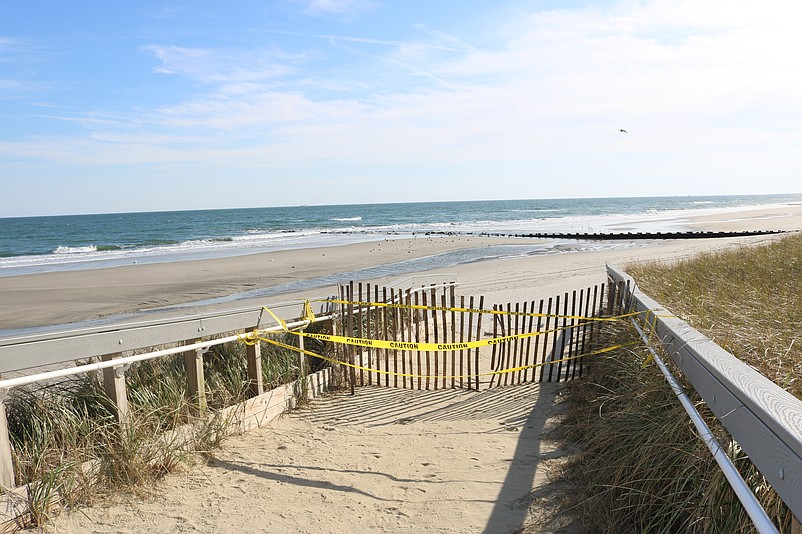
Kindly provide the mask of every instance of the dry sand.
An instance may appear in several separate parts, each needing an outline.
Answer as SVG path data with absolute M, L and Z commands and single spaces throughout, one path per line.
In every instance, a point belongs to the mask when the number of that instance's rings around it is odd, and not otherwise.
M 230 439 L 212 464 L 168 477 L 158 488 L 158 497 L 91 508 L 59 518 L 54 527 L 61 532 L 240 532 L 514 532 L 526 523 L 537 527 L 541 513 L 555 504 L 560 492 L 548 483 L 548 467 L 566 455 L 545 439 L 545 431 L 558 419 L 562 390 L 558 384 L 537 384 L 474 392 L 451 390 L 420 392 L 371 387 L 358 390 L 356 396 L 334 395 L 320 400 L 265 427 Z M 95 301 L 112 307 L 116 293 L 124 300 L 116 311 L 135 309 L 144 302 L 165 303 L 265 283 L 271 276 L 261 272 L 265 258 L 246 257 L 91 273 L 93 284 L 102 283 L 103 290 L 86 290 L 87 272 L 25 277 L 15 285 L 13 280 L 2 280 L 0 298 L 15 305 L 20 315 L 43 313 L 48 288 L 61 291 L 62 302 L 77 303 L 73 318 L 93 313 Z M 767 242 L 777 237 L 760 237 L 653 242 L 635 248 L 559 254 L 474 263 L 421 274 L 420 280 L 457 280 L 460 294 L 484 294 L 489 304 L 537 299 L 605 281 L 605 262 L 622 265 L 649 260 L 674 260 L 705 251 Z M 320 257 L 343 262 L 392 261 L 405 246 L 417 252 L 429 244 L 397 242 L 377 255 L 375 243 L 270 256 L 283 267 L 272 276 L 317 276 Z M 772 228 L 802 229 L 802 205 L 745 213 L 687 220 L 689 227 L 708 229 L 764 229 L 768 219 Z M 434 241 L 432 247 L 464 245 L 466 238 Z M 55 286 L 69 279 L 73 289 Z M 138 287 L 152 296 L 137 298 Z M 296 265 L 296 273 L 286 274 L 289 265 Z
M 358 389 L 355 397 L 339 394 L 315 402 L 312 407 L 287 415 L 269 425 L 229 440 L 210 466 L 195 468 L 182 475 L 174 475 L 158 488 L 158 498 L 93 508 L 61 518 L 55 525 L 60 532 L 87 533 L 135 532 L 142 529 L 154 532 L 246 532 L 297 533 L 392 532 L 513 532 L 528 519 L 531 500 L 552 503 L 556 493 L 547 487 L 546 467 L 564 454 L 543 439 L 553 421 L 559 389 L 555 384 L 530 384 L 475 393 L 457 390 L 415 391 L 369 387 Z

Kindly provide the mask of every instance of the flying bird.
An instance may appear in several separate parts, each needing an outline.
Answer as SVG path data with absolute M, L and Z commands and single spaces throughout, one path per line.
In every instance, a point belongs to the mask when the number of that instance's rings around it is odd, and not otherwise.
M 623 129 L 619 129 L 618 131 L 622 133 L 628 133 L 627 130 Z

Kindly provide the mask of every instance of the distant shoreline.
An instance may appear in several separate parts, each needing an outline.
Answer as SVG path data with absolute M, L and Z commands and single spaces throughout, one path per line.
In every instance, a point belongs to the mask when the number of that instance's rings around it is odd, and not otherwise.
M 143 311 L 174 317 L 214 310 L 259 306 L 269 301 L 317 297 L 336 292 L 336 284 L 352 277 L 385 284 L 408 278 L 410 284 L 447 280 L 459 282 L 462 294 L 483 294 L 494 292 L 501 299 L 517 301 L 525 294 L 535 298 L 547 297 L 581 285 L 604 282 L 604 263 L 611 262 L 620 265 L 648 260 L 672 261 L 704 251 L 755 244 L 779 238 L 772 235 L 716 239 L 645 241 L 637 244 L 621 242 L 618 247 L 602 247 L 586 242 L 559 245 L 553 240 L 523 239 L 514 243 L 545 252 L 538 254 L 519 253 L 513 257 L 483 261 L 465 261 L 444 266 L 422 260 L 442 254 L 471 254 L 481 260 L 482 251 L 511 246 L 511 239 L 446 236 L 366 242 L 330 247 L 308 248 L 208 259 L 0 277 L 0 332 L 51 325 L 66 325 L 99 318 L 124 315 L 130 319 Z M 802 205 L 786 205 L 780 207 L 711 213 L 683 219 L 681 224 L 689 229 L 717 231 L 740 231 L 771 228 L 790 231 L 802 229 Z M 409 260 L 419 260 L 412 270 L 402 272 L 383 271 L 382 267 Z M 321 279 L 329 281 L 328 285 L 305 288 L 304 282 Z M 627 220 L 623 225 L 638 224 Z
M 752 209 L 774 208 L 792 202 L 802 202 L 802 195 L 766 195 L 762 196 L 678 197 L 650 197 L 622 199 L 578 199 L 436 202 L 215 210 L 26 218 L 0 221 L 0 277 L 49 272 L 79 270 L 229 257 L 259 253 L 325 247 L 403 239 L 422 239 L 434 233 L 463 236 L 580 233 L 673 232 L 686 231 L 686 222 L 692 218 L 713 214 L 720 218 L 723 214 Z

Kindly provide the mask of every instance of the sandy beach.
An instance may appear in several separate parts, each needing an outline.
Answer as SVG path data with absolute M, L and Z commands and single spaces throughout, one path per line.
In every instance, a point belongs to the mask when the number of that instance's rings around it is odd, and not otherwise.
M 0 331 L 75 322 L 214 299 L 259 288 L 266 288 L 467 248 L 541 243 L 532 239 L 438 236 L 369 242 L 333 247 L 292 250 L 213 259 L 0 277 Z M 462 293 L 495 296 L 500 303 L 514 300 L 522 288 L 527 288 L 526 298 L 540 298 L 562 292 L 565 287 L 577 288 L 604 281 L 604 263 L 625 264 L 646 259 L 669 260 L 686 256 L 698 251 L 763 242 L 772 235 L 744 238 L 637 242 L 621 249 L 570 252 L 470 263 L 418 273 L 365 281 L 388 284 L 411 278 L 408 285 L 443 279 L 460 282 Z M 796 230 L 802 227 L 802 205 L 788 205 L 763 209 L 686 217 L 678 221 L 689 230 Z M 223 308 L 240 308 L 265 304 L 267 299 L 261 298 L 212 305 L 203 304 L 186 308 L 173 314 L 191 314 Z M 270 302 L 330 295 L 337 285 L 335 284 L 269 298 Z
M 372 387 L 359 389 L 354 397 L 335 393 L 263 427 L 229 439 L 209 466 L 196 466 L 167 478 L 157 489 L 158 496 L 144 500 L 126 499 L 65 515 L 54 524 L 57 532 L 135 532 L 144 528 L 161 532 L 492 532 L 548 531 L 574 532 L 572 525 L 542 524 L 538 518 L 558 500 L 560 491 L 549 482 L 548 471 L 569 453 L 548 440 L 547 430 L 559 421 L 563 387 L 553 384 L 534 384 L 474 392 L 457 390 L 409 391 Z M 0 278 L 0 324 L 16 327 L 71 321 L 205 299 L 305 277 L 314 277 L 453 248 L 498 244 L 498 240 L 457 237 L 437 238 L 362 244 L 222 259 Z M 410 282 L 458 281 L 460 295 L 484 295 L 489 304 L 538 299 L 605 281 L 605 263 L 625 266 L 640 261 L 673 261 L 705 251 L 753 245 L 775 240 L 777 235 L 741 238 L 652 241 L 627 248 L 542 255 L 473 263 L 416 274 Z M 802 229 L 802 205 L 702 216 L 683 221 L 689 229 L 716 230 Z M 247 307 L 265 302 L 236 301 L 219 306 Z M 320 296 L 320 289 L 279 297 Z

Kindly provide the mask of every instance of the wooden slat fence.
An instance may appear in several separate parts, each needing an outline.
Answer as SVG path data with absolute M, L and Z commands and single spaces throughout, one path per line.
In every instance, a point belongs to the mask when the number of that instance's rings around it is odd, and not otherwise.
M 587 358 L 586 354 L 591 351 L 598 336 L 599 322 L 586 319 L 596 317 L 603 308 L 605 286 L 602 284 L 551 298 L 528 302 L 493 306 L 495 311 L 506 312 L 494 316 L 493 337 L 516 336 L 538 332 L 537 336 L 518 338 L 493 345 L 489 367 L 494 371 L 523 368 L 517 371 L 492 376 L 489 386 L 502 386 L 535 381 L 557 382 L 582 377 Z
M 473 390 L 538 381 L 561 381 L 582 377 L 586 363 L 585 354 L 592 351 L 600 323 L 588 319 L 604 312 L 605 284 L 542 300 L 492 305 L 490 313 L 479 313 L 471 310 L 484 309 L 484 297 L 457 296 L 454 284 L 444 284 L 404 290 L 352 282 L 340 286 L 341 314 L 340 327 L 346 335 L 358 338 L 446 344 L 455 344 L 484 339 L 513 338 L 480 348 L 441 351 L 380 349 L 371 347 L 343 346 L 343 361 L 356 365 L 347 372 L 351 386 L 380 385 L 386 387 L 429 390 L 460 388 Z M 482 332 L 489 320 L 492 331 Z M 391 303 L 397 306 L 369 305 Z
M 340 327 L 348 335 L 360 338 L 394 340 L 404 342 L 424 342 L 456 344 L 481 338 L 482 314 L 453 310 L 457 307 L 482 308 L 485 299 L 462 296 L 458 299 L 453 285 L 432 285 L 419 291 L 405 290 L 352 282 L 340 287 L 341 313 Z M 348 373 L 353 386 L 377 385 L 400 388 L 432 390 L 454 388 L 479 389 L 479 350 L 423 351 L 418 350 L 363 348 L 343 344 L 341 360 L 356 365 Z M 366 302 L 399 304 L 398 307 L 358 305 Z

